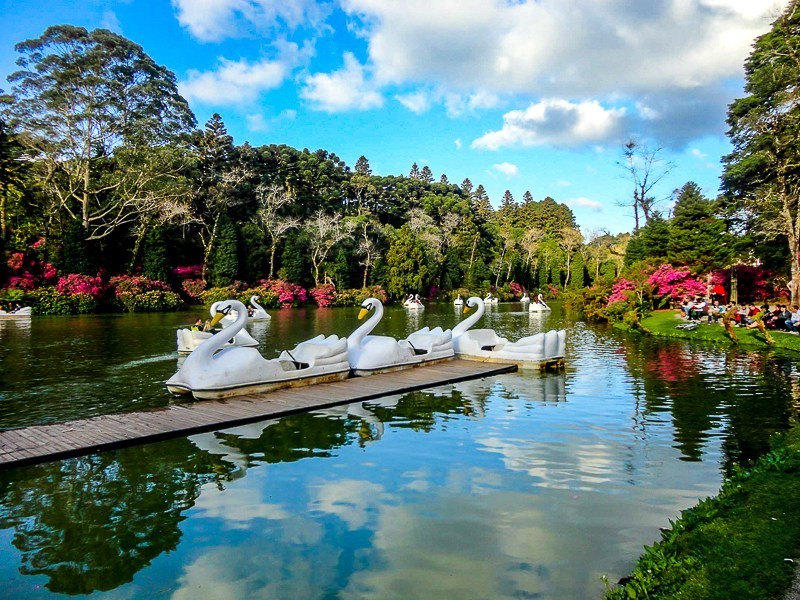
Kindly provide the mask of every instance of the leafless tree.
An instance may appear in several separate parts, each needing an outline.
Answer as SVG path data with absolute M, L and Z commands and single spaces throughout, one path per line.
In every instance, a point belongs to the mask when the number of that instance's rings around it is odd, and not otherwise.
M 278 185 L 259 184 L 256 189 L 256 194 L 259 206 L 256 212 L 255 219 L 269 240 L 270 248 L 269 278 L 272 279 L 274 274 L 274 258 L 279 241 L 284 238 L 289 231 L 300 226 L 300 219 L 279 214 L 282 208 L 294 202 L 294 198 Z

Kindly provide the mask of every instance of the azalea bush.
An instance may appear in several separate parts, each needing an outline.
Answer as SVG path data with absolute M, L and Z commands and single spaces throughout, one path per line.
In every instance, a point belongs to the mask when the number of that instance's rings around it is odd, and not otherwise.
M 202 278 L 202 265 L 193 265 L 189 266 L 178 266 L 172 269 L 172 277 L 177 280 L 198 279 Z
M 106 295 L 108 288 L 101 276 L 92 276 L 73 273 L 59 278 L 55 289 L 61 294 L 67 296 L 76 296 L 81 295 L 88 296 L 96 300 L 100 300 Z
M 335 294 L 336 296 L 336 289 L 334 285 L 325 283 L 313 288 L 308 292 L 319 307 L 328 307 L 333 305 Z
M 21 252 L 14 252 L 8 259 L 6 265 L 8 269 L 9 275 L 5 288 L 11 290 L 31 291 L 44 285 L 54 284 L 57 276 L 57 270 L 53 265 Z
M 279 306 L 283 308 L 303 305 L 307 302 L 308 295 L 305 289 L 299 285 L 293 284 L 283 280 L 278 279 L 276 280 L 261 280 L 257 283 L 259 288 L 263 288 L 277 296 Z
M 115 299 L 128 312 L 152 312 L 181 309 L 183 304 L 179 295 L 171 290 L 167 283 L 142 276 L 121 275 L 113 277 L 109 280 L 109 289 L 113 290 Z
M 206 291 L 207 283 L 201 279 L 186 279 L 181 282 L 181 289 L 190 299 L 199 299 L 204 291 Z
M 509 285 L 510 291 L 515 298 L 521 298 L 525 292 L 525 289 L 519 284 L 515 282 L 511 282 Z
M 653 295 L 662 299 L 662 305 L 672 300 L 676 300 L 686 295 L 695 296 L 702 296 L 706 294 L 706 284 L 695 277 L 687 267 L 676 268 L 669 264 L 662 264 L 649 277 L 647 282 L 653 289 Z
M 789 290 L 785 286 L 785 281 L 780 281 L 769 271 L 759 266 L 737 265 L 735 269 L 737 280 L 737 294 L 739 302 L 755 302 L 777 298 L 789 299 Z M 712 286 L 720 285 L 729 291 L 731 283 L 731 268 L 713 273 L 711 279 Z

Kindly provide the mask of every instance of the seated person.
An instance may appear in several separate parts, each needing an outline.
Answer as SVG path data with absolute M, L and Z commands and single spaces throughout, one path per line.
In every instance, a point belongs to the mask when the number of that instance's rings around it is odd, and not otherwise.
M 717 323 L 726 312 L 726 308 L 720 304 L 720 301 L 715 299 L 712 305 L 709 310 L 708 315 L 710 322 Z
M 784 328 L 788 331 L 792 333 L 798 333 L 799 329 L 800 319 L 800 310 L 797 305 L 792 305 L 790 312 L 790 318 L 786 320 L 784 324 Z
M 697 297 L 691 307 L 689 313 L 689 320 L 699 320 L 706 315 L 708 309 L 708 305 L 705 300 L 705 299 L 701 297 Z
M 762 312 L 754 303 L 750 303 L 747 308 L 747 312 L 744 317 L 743 321 L 747 327 L 756 327 L 757 325 L 754 317 Z

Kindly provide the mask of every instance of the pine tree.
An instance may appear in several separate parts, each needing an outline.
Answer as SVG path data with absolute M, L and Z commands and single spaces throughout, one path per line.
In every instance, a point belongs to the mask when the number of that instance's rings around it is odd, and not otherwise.
M 170 275 L 171 263 L 165 228 L 157 226 L 150 229 L 144 240 L 143 253 L 142 274 L 146 277 L 150 279 L 162 281 L 168 281 Z
M 426 164 L 421 170 L 419 179 L 426 183 L 431 183 L 434 181 L 434 177 L 432 171 Z
M 415 161 L 412 165 L 409 175 L 410 178 L 416 180 L 420 180 L 421 178 L 421 174 L 418 166 L 416 162 Z

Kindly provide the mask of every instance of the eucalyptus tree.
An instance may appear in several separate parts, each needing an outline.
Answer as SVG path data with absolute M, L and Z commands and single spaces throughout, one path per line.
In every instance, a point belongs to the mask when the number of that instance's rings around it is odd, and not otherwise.
M 314 215 L 303 223 L 303 229 L 307 237 L 315 285 L 320 285 L 320 269 L 333 247 L 350 236 L 355 229 L 355 225 L 352 221 L 344 219 L 340 212 L 331 214 L 319 209 Z
M 560 245 L 564 252 L 565 260 L 565 276 L 564 287 L 566 288 L 570 282 L 572 274 L 571 270 L 573 258 L 583 243 L 584 239 L 579 229 L 571 227 L 564 227 L 560 233 Z M 581 273 L 581 280 L 584 278 Z
M 12 85 L 6 113 L 10 123 L 38 167 L 47 192 L 56 199 L 59 209 L 71 219 L 79 221 L 88 240 L 103 238 L 122 226 L 147 216 L 161 200 L 176 202 L 179 194 L 153 191 L 156 185 L 174 182 L 180 176 L 172 160 L 162 161 L 153 148 L 168 144 L 195 125 L 195 119 L 186 101 L 179 95 L 173 73 L 153 61 L 140 46 L 104 28 L 90 31 L 80 27 L 60 25 L 47 28 L 41 37 L 16 44 L 18 70 L 7 78 Z M 115 168 L 115 161 L 122 150 L 126 153 L 124 171 Z M 139 202 L 143 193 L 147 201 Z
M 757 39 L 745 64 L 745 97 L 735 100 L 728 108 L 729 135 L 734 151 L 724 158 L 723 188 L 726 192 L 728 214 L 740 217 L 748 228 L 768 238 L 783 238 L 787 243 L 790 263 L 792 302 L 797 302 L 800 291 L 800 148 L 796 142 L 800 133 L 800 1 L 791 0 L 785 10 L 772 25 L 771 30 Z
M 268 278 L 272 279 L 274 275 L 274 262 L 276 250 L 279 242 L 284 239 L 290 230 L 298 228 L 301 222 L 299 218 L 281 214 L 284 207 L 293 203 L 295 199 L 284 190 L 276 185 L 259 184 L 256 190 L 258 205 L 255 220 L 269 240 L 270 253 Z

